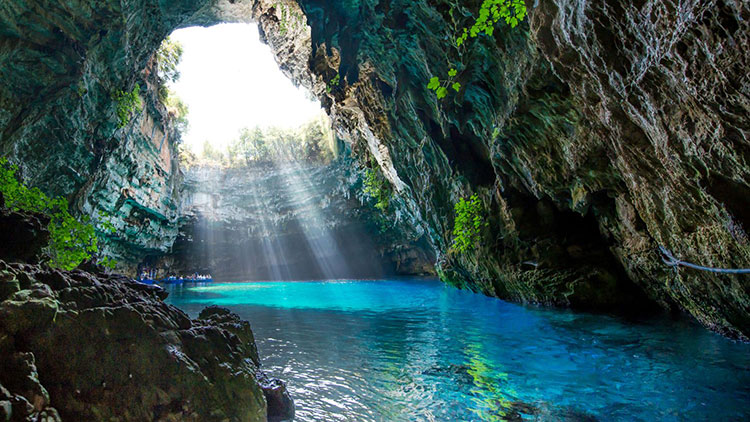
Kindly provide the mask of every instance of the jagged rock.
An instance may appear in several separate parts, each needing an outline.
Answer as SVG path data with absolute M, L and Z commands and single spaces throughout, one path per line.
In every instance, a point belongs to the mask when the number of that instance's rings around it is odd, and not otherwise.
M 47 391 L 40 383 L 33 353 L 21 352 L 12 353 L 0 346 L 0 421 L 37 422 L 41 421 L 48 422 L 62 422 L 56 409 L 49 406 L 50 397 Z
M 451 42 L 457 33 L 477 12 L 478 3 L 407 1 L 351 4 L 299 0 L 311 28 L 309 48 L 287 49 L 290 45 L 306 44 L 307 33 L 280 34 L 278 16 L 270 6 L 259 18 L 265 35 L 288 75 L 314 89 L 333 118 L 336 131 L 362 160 L 374 157 L 399 194 L 400 213 L 422 227 L 439 255 L 440 273 L 460 286 L 510 300 L 605 310 L 618 308 L 642 311 L 657 303 L 666 309 L 684 309 L 708 327 L 732 337 L 747 339 L 750 332 L 749 294 L 745 277 L 684 270 L 675 275 L 661 260 L 656 246 L 665 246 L 682 258 L 714 267 L 750 268 L 747 209 L 750 186 L 747 73 L 750 52 L 737 46 L 748 42 L 750 5 L 737 0 L 642 2 L 560 0 L 529 2 L 529 20 L 513 30 L 500 24 L 492 37 L 479 36 L 459 52 Z M 482 244 L 470 253 L 459 254 L 451 249 L 453 204 L 473 192 L 478 193 L 489 216 Z M 461 91 L 440 102 L 425 86 L 431 76 L 445 77 L 462 55 Z M 328 91 L 324 83 L 339 74 L 340 87 Z
M 261 377 L 259 381 L 269 407 L 268 418 L 268 422 L 282 422 L 294 420 L 295 410 L 293 401 L 286 388 L 286 385 L 280 379 L 270 379 Z
M 39 282 L 0 303 L 0 336 L 10 339 L 0 351 L 0 362 L 4 365 L 0 382 L 18 397 L 13 408 L 30 403 L 37 415 L 44 411 L 54 420 L 54 411 L 46 409 L 50 406 L 58 411 L 63 420 L 108 420 L 112 418 L 127 421 L 159 420 L 208 421 L 266 421 L 267 412 L 280 412 L 274 406 L 268 407 L 264 392 L 258 380 L 277 386 L 260 372 L 257 351 L 249 324 L 227 310 L 215 307 L 205 310 L 196 321 L 162 301 L 163 291 L 157 287 L 143 285 L 118 275 L 95 275 L 79 270 L 66 272 L 14 264 L 8 267 L 11 273 L 31 272 L 31 277 Z
M 259 369 L 259 358 L 250 325 L 226 309 L 215 307 L 205 309 L 195 321 L 179 310 L 162 302 L 166 295 L 162 288 L 142 284 L 118 274 L 90 273 L 81 269 L 61 271 L 42 266 L 0 261 L 0 416 L 0 420 L 26 421 L 97 420 L 145 421 L 264 421 L 271 415 L 287 414 L 293 406 L 283 384 L 267 378 Z M 18 213 L 22 217 L 32 219 L 36 216 Z M 266 399 L 267 393 L 273 400 L 269 406 Z M 20 225 L 30 230 L 35 227 Z
M 49 223 L 49 218 L 41 214 L 31 214 L 15 212 L 0 205 L 0 259 L 11 261 L 36 262 L 40 256 L 42 248 L 48 244 L 49 234 L 47 227 Z

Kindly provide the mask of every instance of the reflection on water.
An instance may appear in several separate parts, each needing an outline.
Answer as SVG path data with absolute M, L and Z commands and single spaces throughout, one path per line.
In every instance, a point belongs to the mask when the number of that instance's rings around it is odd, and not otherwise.
M 662 319 L 630 323 L 612 317 L 523 307 L 453 289 L 436 281 L 398 279 L 385 281 L 281 282 L 170 286 L 170 301 L 195 317 L 202 308 L 212 303 L 230 308 L 252 323 L 265 370 L 287 382 L 296 404 L 299 421 L 478 421 L 527 420 L 564 421 L 738 421 L 750 419 L 750 346 L 732 342 L 687 322 Z

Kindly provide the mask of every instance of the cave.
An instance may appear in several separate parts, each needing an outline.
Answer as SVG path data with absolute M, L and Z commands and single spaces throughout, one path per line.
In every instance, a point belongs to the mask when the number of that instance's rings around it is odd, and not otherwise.
M 750 127 L 746 85 L 750 36 L 750 5 L 740 0 L 641 2 L 380 0 L 335 2 L 315 0 L 46 1 L 8 0 L 0 8 L 0 378 L 0 421 L 277 421 L 386 420 L 485 421 L 748 420 L 750 311 L 748 217 Z M 211 54 L 193 59 L 181 49 L 179 31 L 203 31 L 228 25 L 250 28 L 270 62 L 263 65 L 244 34 L 222 41 L 202 34 L 205 51 L 244 59 L 247 89 L 214 67 L 205 80 L 192 81 L 185 66 L 224 66 Z M 270 75 L 304 91 L 323 113 L 313 126 L 295 121 L 303 114 L 288 101 Z M 194 88 L 224 95 L 183 102 L 179 96 L 179 71 Z M 205 142 L 200 153 L 187 147 L 230 132 L 225 143 Z

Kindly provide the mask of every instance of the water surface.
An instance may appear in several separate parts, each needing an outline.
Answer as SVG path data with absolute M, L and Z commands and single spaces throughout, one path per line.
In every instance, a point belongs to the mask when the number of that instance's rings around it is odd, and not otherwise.
M 251 322 L 265 371 L 286 381 L 297 406 L 296 421 L 489 421 L 512 420 L 577 421 L 750 421 L 750 345 L 734 343 L 689 322 L 658 319 L 634 322 L 607 316 L 525 307 L 455 289 L 434 280 L 400 279 L 369 281 L 215 283 L 200 285 L 171 286 L 168 301 L 195 317 L 203 307 L 214 304 L 230 308 Z

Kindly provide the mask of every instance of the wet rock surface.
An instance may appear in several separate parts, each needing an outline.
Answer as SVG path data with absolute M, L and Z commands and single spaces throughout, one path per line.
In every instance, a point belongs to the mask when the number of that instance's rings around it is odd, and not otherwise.
M 226 309 L 215 307 L 207 308 L 194 321 L 181 311 L 163 302 L 166 294 L 160 287 L 143 285 L 121 275 L 80 270 L 61 271 L 24 263 L 6 263 L 0 255 L 0 416 L 12 421 L 107 420 L 138 421 L 265 421 L 268 417 L 293 416 L 293 404 L 282 382 L 267 378 L 260 370 L 258 355 L 250 325 Z
M 273 16 L 261 17 L 269 42 L 296 78 L 313 86 L 332 116 L 338 133 L 364 161 L 374 158 L 399 194 L 403 212 L 427 233 L 438 254 L 442 278 L 457 285 L 510 300 L 587 309 L 645 311 L 655 303 L 664 308 L 688 312 L 705 325 L 728 336 L 747 339 L 750 332 L 750 297 L 746 276 L 670 269 L 662 263 L 657 247 L 662 245 L 687 261 L 720 268 L 750 268 L 746 215 L 748 186 L 748 50 L 736 47 L 748 42 L 750 5 L 740 1 L 588 2 L 573 0 L 529 2 L 529 20 L 513 30 L 499 25 L 493 37 L 479 37 L 459 51 L 449 43 L 479 8 L 479 2 L 361 2 L 357 6 L 303 0 L 299 1 L 311 27 L 310 62 L 291 60 L 282 37 L 273 33 Z M 480 247 L 468 254 L 451 249 L 453 203 L 477 192 L 489 217 Z M 463 90 L 439 102 L 425 86 L 432 75 L 442 77 L 457 65 Z M 338 74 L 343 82 L 329 91 L 324 83 Z

